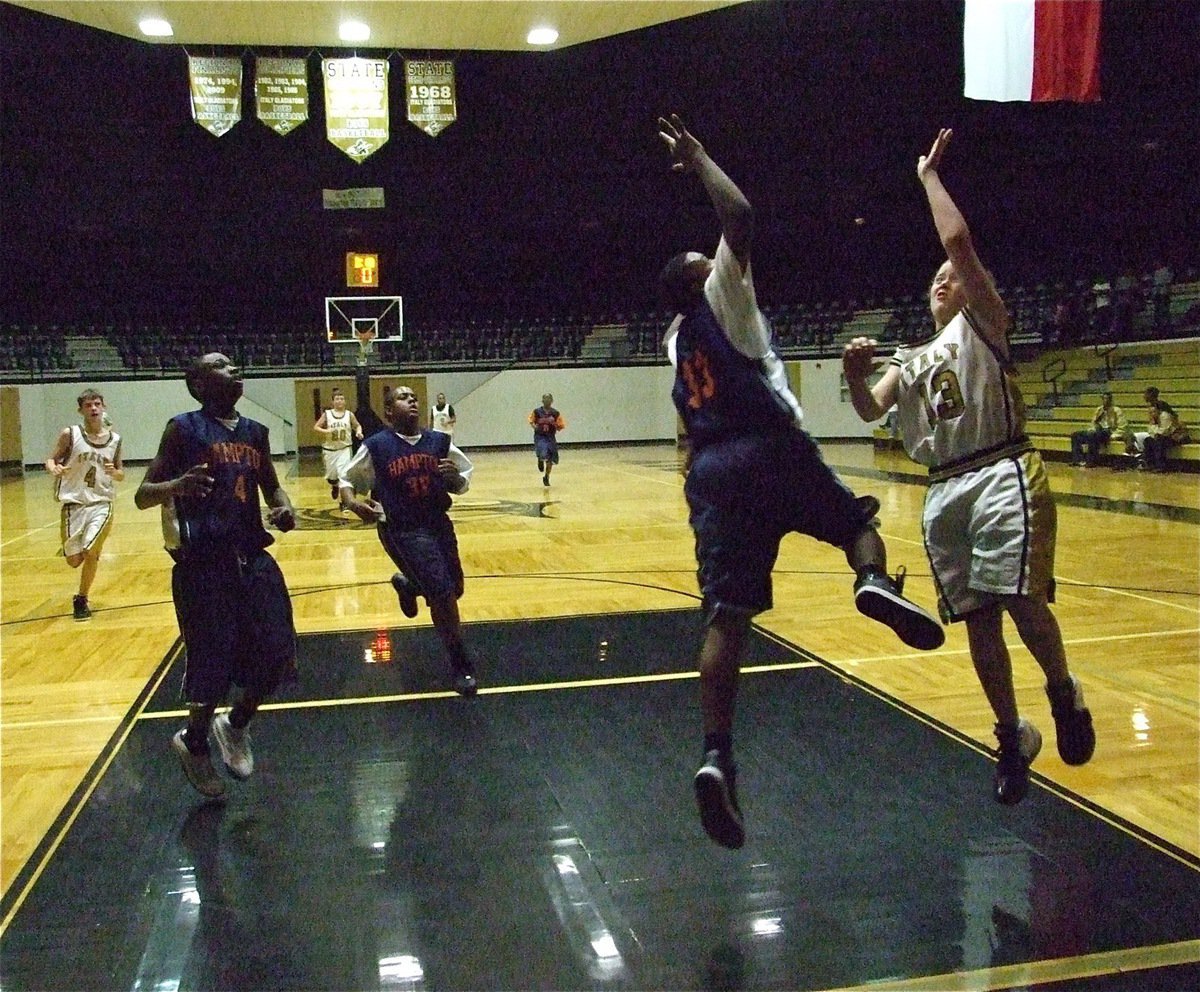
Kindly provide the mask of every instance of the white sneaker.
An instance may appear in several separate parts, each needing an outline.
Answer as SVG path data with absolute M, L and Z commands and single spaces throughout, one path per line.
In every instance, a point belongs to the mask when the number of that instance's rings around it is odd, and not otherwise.
M 212 764 L 207 749 L 204 754 L 197 755 L 190 752 L 185 741 L 185 729 L 181 729 L 170 739 L 170 747 L 177 754 L 190 784 L 201 794 L 210 799 L 221 798 L 225 792 L 225 786 Z
M 253 773 L 254 764 L 248 728 L 237 729 L 232 726 L 227 713 L 222 713 L 212 721 L 212 734 L 217 744 L 224 764 L 231 775 L 236 779 L 245 780 Z

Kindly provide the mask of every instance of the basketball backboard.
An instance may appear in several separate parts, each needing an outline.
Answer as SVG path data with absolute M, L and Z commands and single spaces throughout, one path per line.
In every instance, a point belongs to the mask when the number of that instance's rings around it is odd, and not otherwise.
M 403 321 L 402 298 L 398 296 L 357 296 L 353 297 L 325 297 L 325 318 L 327 341 L 332 344 L 364 344 L 390 341 L 401 341 L 403 337 Z

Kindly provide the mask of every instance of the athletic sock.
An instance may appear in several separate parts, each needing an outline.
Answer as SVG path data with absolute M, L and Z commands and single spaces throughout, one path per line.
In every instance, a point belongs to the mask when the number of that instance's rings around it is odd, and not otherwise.
M 717 732 L 713 733 L 706 733 L 704 739 L 704 750 L 705 754 L 714 750 L 725 756 L 732 754 L 732 736 L 730 732 Z

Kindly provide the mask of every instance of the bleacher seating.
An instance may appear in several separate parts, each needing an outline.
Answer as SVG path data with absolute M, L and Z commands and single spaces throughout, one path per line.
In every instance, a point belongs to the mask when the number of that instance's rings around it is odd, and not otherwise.
M 1200 469 L 1200 342 L 1193 340 L 1155 341 L 1047 352 L 1018 366 L 1021 389 L 1026 402 L 1028 433 L 1038 448 L 1054 460 L 1070 458 L 1070 434 L 1088 427 L 1104 392 L 1113 392 L 1114 403 L 1125 411 L 1131 430 L 1139 430 L 1146 421 L 1145 388 L 1157 386 L 1162 399 L 1170 403 L 1191 433 L 1191 442 L 1170 448 L 1167 464 L 1182 468 Z M 1108 463 L 1121 464 L 1123 445 L 1113 440 L 1106 455 Z
M 353 349 L 335 349 L 309 318 L 283 316 L 267 323 L 243 318 L 199 323 L 141 317 L 90 321 L 48 326 L 10 321 L 0 325 L 0 380 L 19 381 L 78 378 L 91 372 L 134 378 L 177 376 L 195 354 L 216 349 L 229 355 L 251 375 L 318 374 L 343 370 Z M 673 315 L 659 309 L 637 313 L 545 314 L 487 318 L 477 313 L 452 314 L 434 321 L 409 321 L 403 341 L 379 343 L 375 362 L 383 367 L 502 368 L 518 364 L 645 364 L 665 361 L 660 340 Z M 867 301 L 805 301 L 764 307 L 778 349 L 785 359 L 835 357 L 849 338 L 863 333 L 875 337 L 884 351 L 933 329 L 926 294 Z M 1073 283 L 1002 289 L 1014 320 L 1011 339 L 1015 358 L 1032 361 L 1058 354 L 1042 350 L 1085 340 L 1094 332 L 1085 306 L 1075 327 L 1066 327 L 1055 318 L 1063 299 L 1089 295 L 1092 283 L 1082 278 Z M 1101 345 L 1112 348 L 1117 330 L 1128 340 L 1167 339 L 1186 334 L 1200 337 L 1200 280 L 1191 272 L 1170 287 L 1169 298 L 1144 288 L 1128 297 L 1138 302 L 1109 324 Z M 1064 366 L 1048 388 L 1058 389 Z

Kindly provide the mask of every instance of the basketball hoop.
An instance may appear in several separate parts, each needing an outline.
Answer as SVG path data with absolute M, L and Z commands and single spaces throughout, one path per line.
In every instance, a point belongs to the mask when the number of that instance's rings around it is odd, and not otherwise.
M 360 367 L 366 366 L 377 351 L 377 344 L 403 341 L 402 299 L 397 296 L 382 297 L 325 297 L 325 331 L 328 342 L 336 348 L 344 348 L 348 351 L 357 344 L 356 364 Z
M 377 322 L 356 322 L 353 332 L 359 346 L 360 359 L 364 361 L 374 352 L 374 343 L 378 336 L 378 329 Z

